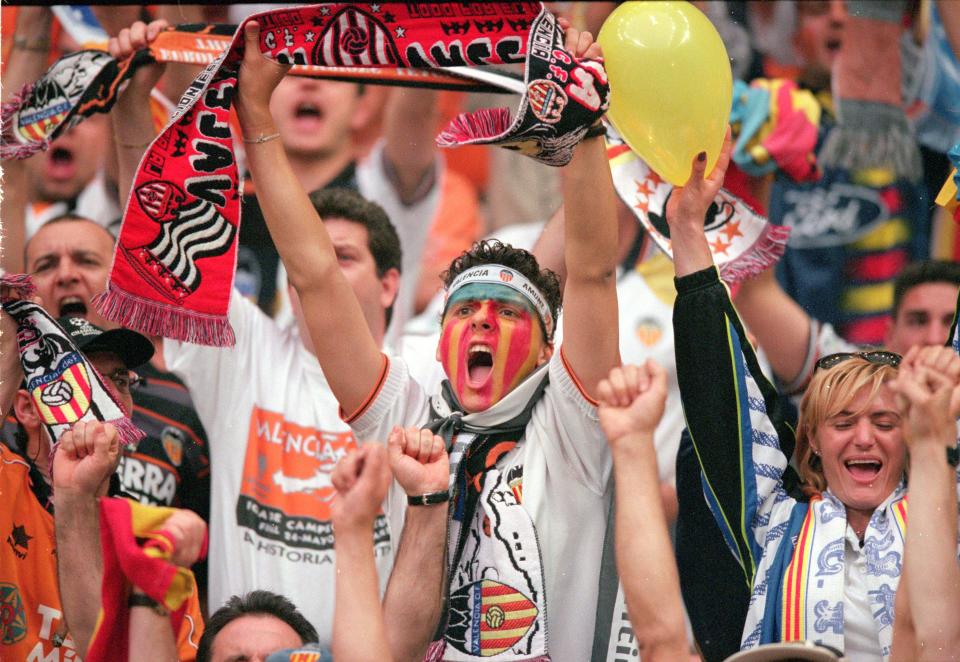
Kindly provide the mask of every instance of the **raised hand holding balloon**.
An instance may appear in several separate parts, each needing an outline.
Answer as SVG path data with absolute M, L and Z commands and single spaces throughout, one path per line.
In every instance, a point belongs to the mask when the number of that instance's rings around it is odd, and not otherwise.
M 689 2 L 624 2 L 606 19 L 598 39 L 604 53 L 605 65 L 611 88 L 611 102 L 607 117 L 627 143 L 660 176 L 675 185 L 683 185 L 690 176 L 692 159 L 703 150 L 707 153 L 707 173 L 713 169 L 722 148 L 732 101 L 732 75 L 728 56 L 720 36 L 707 17 Z

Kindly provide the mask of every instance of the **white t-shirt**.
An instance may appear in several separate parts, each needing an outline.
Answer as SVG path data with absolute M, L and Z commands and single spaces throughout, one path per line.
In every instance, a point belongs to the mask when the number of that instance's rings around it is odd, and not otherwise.
M 228 315 L 238 341 L 234 348 L 213 348 L 164 340 L 164 355 L 169 369 L 183 379 L 193 395 L 195 407 L 208 433 L 211 467 L 211 495 L 209 589 L 211 612 L 232 595 L 265 588 L 288 597 L 317 629 L 322 644 L 331 643 L 335 570 L 330 504 L 334 494 L 329 475 L 335 465 L 356 443 L 348 426 L 339 418 L 339 407 L 326 382 L 316 358 L 307 351 L 293 329 L 282 330 L 247 299 L 233 295 Z M 375 534 L 377 563 L 383 591 L 392 563 L 392 551 L 385 517 L 379 517 Z
M 600 565 L 608 504 L 607 494 L 612 464 L 607 444 L 599 425 L 596 407 L 584 397 L 565 366 L 558 349 L 547 366 L 550 381 L 534 410 L 521 441 L 497 460 L 493 474 L 502 482 L 501 507 L 483 528 L 473 527 L 473 540 L 485 535 L 491 546 L 512 539 L 513 530 L 504 523 L 519 515 L 516 506 L 520 505 L 535 528 L 545 587 L 546 629 L 549 653 L 553 662 L 581 662 L 589 658 L 592 644 Z M 429 417 L 429 399 L 418 383 L 411 378 L 403 359 L 391 359 L 385 380 L 368 408 L 350 422 L 357 436 L 362 441 L 384 439 L 394 425 L 424 425 Z M 523 561 L 512 567 L 484 567 L 482 552 L 474 557 L 481 560 L 471 570 L 457 572 L 450 594 L 465 595 L 471 586 L 479 592 L 512 590 L 530 599 L 529 587 L 521 585 L 518 578 Z M 488 633 L 497 630 L 497 619 L 484 621 L 478 596 L 471 624 Z M 396 498 L 388 506 L 391 528 L 396 531 L 403 503 Z M 511 647 L 486 659 L 493 661 L 519 659 Z M 524 627 L 510 637 L 519 637 L 515 645 L 525 645 L 533 631 Z M 444 659 L 480 659 L 464 655 L 448 644 Z M 489 474 L 483 491 L 486 498 L 494 483 Z M 515 624 L 509 613 L 499 623 Z M 535 553 L 525 546 L 516 556 Z M 483 613 L 493 606 L 483 602 Z
M 364 160 L 358 163 L 356 173 L 359 192 L 366 198 L 383 207 L 397 231 L 402 249 L 402 274 L 399 291 L 394 305 L 393 318 L 385 336 L 384 345 L 392 348 L 398 340 L 406 321 L 414 315 L 415 298 L 420 272 L 423 250 L 438 210 L 441 190 L 439 183 L 442 176 L 442 160 L 435 159 L 434 185 L 424 197 L 411 205 L 405 205 L 400 199 L 384 168 L 383 143 L 382 139 Z

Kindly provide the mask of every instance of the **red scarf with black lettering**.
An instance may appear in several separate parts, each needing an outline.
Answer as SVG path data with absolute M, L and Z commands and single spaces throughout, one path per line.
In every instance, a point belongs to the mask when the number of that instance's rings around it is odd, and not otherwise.
M 610 90 L 601 63 L 577 59 L 563 49 L 562 31 L 540 3 L 440 4 L 377 3 L 366 5 L 332 3 L 259 13 L 249 18 L 261 25 L 260 48 L 263 55 L 285 63 L 331 66 L 428 68 L 526 62 L 526 91 L 513 121 L 507 109 L 483 110 L 456 118 L 437 140 L 442 147 L 468 143 L 496 144 L 514 149 L 551 165 L 564 165 L 572 156 L 572 149 L 607 108 Z M 199 344 L 232 345 L 235 339 L 226 316 L 237 252 L 241 189 L 228 120 L 243 51 L 243 29 L 240 25 L 229 48 L 190 85 L 168 127 L 150 145 L 140 165 L 127 204 L 107 292 L 97 297 L 97 307 L 104 316 L 141 332 Z M 423 6 L 430 7 L 429 17 L 418 13 Z

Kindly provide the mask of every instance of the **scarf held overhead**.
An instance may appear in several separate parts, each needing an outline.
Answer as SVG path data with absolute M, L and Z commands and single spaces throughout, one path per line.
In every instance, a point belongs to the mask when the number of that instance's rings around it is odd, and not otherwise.
M 3 309 L 17 321 L 17 340 L 25 386 L 54 445 L 76 422 L 83 420 L 97 420 L 113 424 L 117 428 L 121 444 L 128 444 L 138 440 L 144 435 L 132 422 L 94 367 L 80 351 L 60 325 L 33 301 L 8 298 L 2 301 Z M 8 275 L 0 279 L 1 284 L 19 292 L 21 296 L 29 296 L 33 287 L 28 277 L 21 275 Z
M 565 165 L 589 126 L 598 120 L 607 106 L 609 90 L 601 63 L 577 59 L 563 49 L 563 36 L 553 16 L 538 3 L 510 3 L 483 5 L 494 12 L 477 21 L 470 6 L 450 3 L 437 6 L 435 13 L 464 20 L 452 21 L 419 15 L 416 4 L 385 3 L 362 6 L 339 3 L 265 12 L 250 17 L 261 24 L 260 48 L 263 55 L 284 63 L 375 68 L 399 66 L 425 68 L 526 62 L 526 91 L 512 125 L 507 109 L 485 110 L 458 116 L 437 140 L 443 146 L 471 143 L 500 144 L 552 165 Z M 148 334 L 207 345 L 232 345 L 235 340 L 226 315 L 236 259 L 241 187 L 228 121 L 244 46 L 241 24 L 229 49 L 205 69 L 186 91 L 171 122 L 149 147 L 138 169 L 127 205 L 107 292 L 97 297 L 97 306 L 103 316 Z
M 704 219 L 706 235 L 714 261 L 718 266 L 722 278 L 729 283 L 735 283 L 758 274 L 775 264 L 783 254 L 790 232 L 789 228 L 773 225 L 750 209 L 748 205 L 725 190 L 721 189 L 710 206 Z M 673 258 L 666 216 L 667 203 L 674 190 L 673 185 L 659 177 L 644 161 L 625 144 L 612 128 L 607 126 L 607 154 L 615 188 L 623 203 L 629 207 L 645 230 L 664 253 Z
M 75 37 L 85 48 L 60 57 L 36 83 L 26 84 L 0 112 L 3 130 L 0 134 L 0 159 L 23 159 L 48 148 L 51 142 L 71 128 L 96 113 L 105 113 L 111 110 L 122 85 L 138 68 L 155 62 L 191 65 L 207 65 L 217 60 L 230 46 L 237 26 L 222 24 L 184 24 L 167 28 L 145 49 L 136 52 L 131 59 L 119 62 L 107 53 L 107 40 L 85 40 Z M 299 64 L 292 67 L 289 74 L 338 80 L 477 92 L 522 92 L 522 83 L 511 75 L 464 67 L 441 69 L 380 68 L 372 69 L 361 66 L 323 66 Z

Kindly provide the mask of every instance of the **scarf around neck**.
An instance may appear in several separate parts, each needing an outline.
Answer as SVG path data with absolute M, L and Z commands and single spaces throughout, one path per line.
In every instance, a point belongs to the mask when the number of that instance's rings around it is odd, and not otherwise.
M 429 660 L 467 660 L 498 654 L 525 640 L 532 652 L 519 659 L 548 661 L 545 625 L 546 613 L 543 572 L 539 560 L 539 545 L 532 520 L 522 507 L 511 511 L 520 515 L 509 532 L 528 550 L 537 549 L 537 555 L 528 554 L 522 569 L 530 584 L 521 587 L 477 577 L 471 582 L 458 582 L 458 570 L 490 476 L 496 476 L 498 487 L 506 479 L 496 467 L 498 460 L 510 453 L 522 439 L 535 407 L 540 401 L 549 381 L 548 365 L 543 365 L 501 400 L 485 411 L 465 414 L 449 382 L 444 380 L 441 395 L 431 398 L 431 422 L 428 427 L 443 438 L 450 454 L 451 507 L 449 511 L 447 541 L 448 576 L 441 621 L 427 656 Z M 516 613 L 502 612 L 515 626 L 501 636 L 492 637 L 503 623 L 487 613 L 503 600 L 504 596 L 513 596 L 503 606 L 516 605 Z M 512 560 L 499 576 L 502 580 L 518 566 Z M 510 485 L 517 495 L 523 487 Z
M 744 633 L 743 650 L 765 643 L 808 640 L 844 651 L 845 553 L 847 526 L 846 507 L 828 490 L 809 503 L 792 547 L 787 536 L 781 537 L 778 551 L 766 550 L 757 572 Z M 893 636 L 894 600 L 901 573 L 907 521 L 906 485 L 902 482 L 874 512 L 864 533 L 865 577 L 867 592 L 884 659 L 889 657 Z

